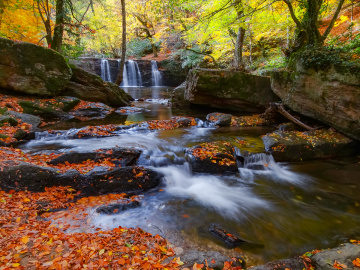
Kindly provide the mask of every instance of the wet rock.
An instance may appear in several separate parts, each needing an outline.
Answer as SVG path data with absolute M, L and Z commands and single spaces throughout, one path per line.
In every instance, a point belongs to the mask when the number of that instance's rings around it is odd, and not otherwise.
M 36 100 L 23 100 L 19 101 L 19 104 L 22 108 L 24 113 L 33 115 L 37 115 L 48 119 L 55 118 L 60 118 L 65 116 L 65 112 L 62 110 L 61 105 L 55 102 L 51 101 L 45 101 L 45 102 L 40 99 Z
M 52 50 L 30 43 L 14 41 L 2 38 L 0 38 L 0 88 L 36 95 L 49 96 L 58 95 L 65 87 L 72 76 L 72 72 L 65 59 L 62 55 Z
M 0 173 L 0 186 L 2 190 L 8 191 L 13 189 L 16 190 L 27 190 L 31 191 L 38 192 L 44 191 L 45 187 L 60 186 L 73 186 L 78 181 L 79 173 L 76 171 L 69 171 L 66 173 L 58 173 L 58 169 L 49 168 L 25 163 L 17 165 L 10 165 L 3 167 Z
M 310 257 L 315 269 L 330 270 L 336 269 L 333 266 L 336 260 L 340 264 L 346 265 L 348 269 L 354 269 L 354 265 L 353 265 L 352 261 L 360 257 L 360 245 L 347 243 L 343 245 L 336 248 L 321 251 Z M 345 266 L 341 268 L 346 268 Z
M 177 121 L 176 122 L 179 126 L 180 127 L 196 126 L 197 124 L 197 122 L 195 118 L 191 117 L 186 117 L 176 116 L 171 118 Z
M 238 172 L 238 169 L 234 155 L 234 147 L 228 142 L 216 141 L 218 142 L 204 143 L 193 147 L 187 150 L 187 158 L 191 164 L 193 172 L 200 173 L 206 173 L 223 174 L 234 173 Z
M 124 203 L 116 203 L 110 204 L 103 206 L 97 208 L 96 211 L 97 213 L 109 215 L 114 214 L 131 209 L 133 209 L 141 206 L 141 203 L 138 201 L 132 201 L 134 202 Z
M 242 116 L 238 117 L 234 116 L 231 118 L 231 126 L 237 127 L 256 126 L 261 126 L 273 124 L 265 119 L 266 118 L 260 117 L 262 116 L 258 114 L 256 115 L 246 116 Z
M 78 105 L 81 101 L 80 99 L 73 97 L 66 96 L 63 96 L 55 98 L 56 103 L 60 104 L 63 111 L 68 112 Z
M 4 123 L 8 123 L 12 126 L 16 126 L 18 125 L 18 121 L 16 119 L 9 116 L 6 116 L 0 115 L 0 128 Z
M 218 238 L 227 245 L 232 248 L 234 248 L 242 244 L 246 243 L 247 242 L 229 233 L 213 224 L 213 225 L 210 226 L 209 231 L 212 234 Z
M 77 189 L 82 191 L 85 195 L 94 195 L 114 193 L 131 192 L 137 192 L 147 190 L 156 187 L 160 181 L 161 175 L 149 169 L 141 167 L 126 167 L 122 168 L 116 168 L 110 171 L 104 172 L 91 172 L 82 176 L 82 180 Z
M 232 261 L 232 266 L 238 266 L 242 268 L 242 269 L 246 269 L 246 264 L 245 259 L 241 258 L 234 260 L 228 257 L 223 255 L 220 252 L 212 251 L 186 250 L 187 251 L 177 252 L 176 257 L 180 257 L 181 261 L 183 262 L 182 269 L 187 268 L 193 269 L 192 268 L 195 263 L 200 264 L 208 265 L 211 269 L 224 269 L 224 262 Z M 165 260 L 166 263 L 169 260 L 176 258 L 174 257 Z
M 286 123 L 279 125 L 278 128 L 280 131 L 295 131 L 299 130 L 299 127 L 293 123 Z
M 253 75 L 237 71 L 203 69 L 197 68 L 190 71 L 187 78 L 186 83 L 185 99 L 189 101 L 190 103 L 229 110 L 251 112 L 261 112 L 272 102 L 278 101 L 280 99 L 272 92 L 270 81 L 271 78 Z
M 41 121 L 41 119 L 40 117 L 29 114 L 16 112 L 14 111 L 8 111 L 7 113 L 11 116 L 17 119 L 21 119 L 21 123 L 26 123 L 32 125 L 32 130 L 34 131 L 38 131 L 38 129 L 37 128 Z
M 228 114 L 220 113 L 211 113 L 207 115 L 206 119 L 210 122 L 216 125 L 221 126 L 230 126 L 232 118 L 232 115 Z
M 189 107 L 191 106 L 190 102 L 185 99 L 186 82 L 183 82 L 183 83 L 174 89 L 173 90 L 171 94 L 171 99 L 172 107 L 176 108 Z
M 333 130 L 329 129 L 330 130 L 320 130 L 303 132 L 293 131 L 276 131 L 262 137 L 266 151 L 272 154 L 276 161 L 298 161 L 316 159 L 322 159 L 355 155 L 359 153 L 360 149 L 359 143 Z
M 102 103 L 94 102 L 90 102 L 92 103 L 87 103 L 86 106 L 83 106 L 71 112 L 72 116 L 83 118 L 98 119 L 106 117 L 112 110 L 112 108 Z
M 90 73 L 74 65 L 70 65 L 72 70 L 73 75 L 70 82 L 66 85 L 66 89 L 61 93 L 64 95 L 76 97 L 82 100 L 93 102 L 101 102 L 110 106 L 128 106 L 133 99 L 133 98 L 117 85 L 109 82 L 105 82 L 98 76 Z
M 117 113 L 121 115 L 129 115 L 133 114 L 142 113 L 146 111 L 144 108 L 130 107 L 121 107 L 115 111 Z
M 301 270 L 306 269 L 306 265 L 305 265 L 303 260 L 301 257 L 298 257 L 291 259 L 277 260 L 279 261 L 270 262 L 264 265 L 257 266 L 250 268 L 253 270 L 284 270 L 288 269 L 295 270 Z
M 135 165 L 136 161 L 139 157 L 142 151 L 138 150 L 129 148 L 114 148 L 112 149 L 102 149 L 94 151 L 88 152 L 72 152 L 66 153 L 48 162 L 48 163 L 52 165 L 63 164 L 67 162 L 71 164 L 78 164 L 83 162 L 87 160 L 91 160 L 97 162 L 107 159 L 111 159 L 114 164 L 122 166 L 128 166 Z

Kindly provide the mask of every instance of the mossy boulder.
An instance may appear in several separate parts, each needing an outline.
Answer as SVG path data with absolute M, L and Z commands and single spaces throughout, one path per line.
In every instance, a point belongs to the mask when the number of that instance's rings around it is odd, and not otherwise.
M 257 112 L 261 111 L 272 102 L 278 101 L 280 99 L 271 91 L 270 78 L 266 77 L 253 75 L 241 72 L 229 70 L 194 69 L 189 72 L 186 83 L 185 99 L 194 104 L 202 105 L 211 107 L 237 111 L 250 112 Z
M 64 116 L 64 112 L 59 105 L 55 103 L 50 101 L 48 102 L 44 102 L 41 100 L 22 100 L 17 103 L 22 107 L 24 113 L 33 115 L 37 115 L 46 118 L 52 118 L 54 117 L 59 118 L 63 116 Z
M 58 95 L 65 87 L 72 76 L 72 72 L 65 59 L 62 55 L 54 51 L 34 44 L 23 42 L 15 42 L 4 38 L 0 38 L 0 88 L 2 88 L 23 93 L 46 96 L 51 96 Z
M 133 99 L 133 98 L 117 85 L 113 83 L 103 81 L 100 76 L 95 75 L 84 70 L 74 65 L 70 65 L 73 73 L 71 80 L 67 85 L 63 95 L 75 97 L 86 101 L 97 102 L 101 102 L 110 106 L 118 107 L 123 106 L 128 106 Z
M 338 56 L 302 51 L 291 57 L 289 66 L 289 70 L 280 70 L 271 72 L 271 85 L 273 90 L 290 109 L 301 114 L 315 119 L 333 127 L 345 134 L 355 139 L 360 140 L 360 63 L 352 61 L 340 61 Z

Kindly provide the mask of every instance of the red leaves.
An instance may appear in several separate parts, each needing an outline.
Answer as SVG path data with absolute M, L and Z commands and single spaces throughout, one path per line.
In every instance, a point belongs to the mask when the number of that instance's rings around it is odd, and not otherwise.
M 259 126 L 266 125 L 267 123 L 265 119 L 260 116 L 262 115 L 253 115 L 251 116 L 244 116 L 238 117 L 232 116 L 231 121 L 231 126 L 237 126 L 235 127 L 244 126 Z

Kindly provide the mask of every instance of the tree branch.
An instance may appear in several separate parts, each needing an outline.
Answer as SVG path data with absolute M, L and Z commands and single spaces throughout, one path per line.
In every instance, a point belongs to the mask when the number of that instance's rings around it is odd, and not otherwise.
M 296 16 L 292 5 L 290 1 L 291 0 L 282 0 L 285 2 L 289 9 L 290 13 L 291 16 L 293 20 L 297 26 L 300 30 L 305 30 L 300 22 Z
M 346 0 L 340 0 L 338 6 L 330 23 L 325 31 L 321 37 L 323 42 L 324 41 L 325 41 L 327 37 L 331 31 L 337 19 L 343 5 L 345 1 Z
M 195 53 L 198 54 L 209 56 L 211 58 L 212 58 L 213 61 L 216 66 L 218 66 L 218 65 L 214 57 L 209 54 L 201 52 L 196 51 L 189 48 L 186 48 L 184 49 Z

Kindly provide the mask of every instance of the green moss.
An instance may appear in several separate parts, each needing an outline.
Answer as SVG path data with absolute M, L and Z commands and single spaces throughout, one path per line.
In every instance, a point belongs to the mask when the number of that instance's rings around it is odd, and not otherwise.
M 0 107 L 0 115 L 4 115 L 8 110 L 8 108 L 6 107 Z
M 288 64 L 288 68 L 292 70 L 296 70 L 296 66 L 299 62 L 304 68 L 312 68 L 317 71 L 321 70 L 325 70 L 325 71 L 334 66 L 337 72 L 342 74 L 349 73 L 356 74 L 360 74 L 360 61 L 356 59 L 353 59 L 353 55 L 349 53 L 345 53 L 335 49 L 331 49 L 326 47 L 317 48 L 311 47 L 307 47 L 303 49 L 292 54 L 289 59 Z

